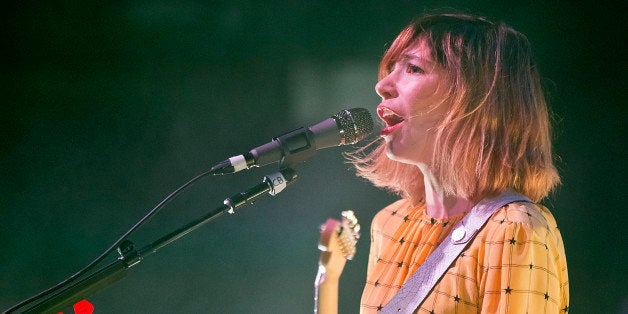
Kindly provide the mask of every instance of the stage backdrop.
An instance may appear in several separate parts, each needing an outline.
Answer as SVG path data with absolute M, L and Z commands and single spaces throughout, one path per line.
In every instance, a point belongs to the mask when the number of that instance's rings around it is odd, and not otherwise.
M 601 2 L 576 4 L 558 1 L 497 1 L 481 3 L 466 1 L 404 1 L 394 4 L 366 1 L 118 1 L 114 3 L 74 1 L 16 2 L 3 9 L 2 98 L 0 161 L 0 255 L 0 309 L 4 309 L 64 279 L 89 263 L 173 190 L 225 158 L 242 153 L 294 128 L 317 123 L 344 108 L 363 107 L 373 111 L 379 100 L 373 89 L 379 59 L 398 31 L 415 15 L 431 8 L 454 7 L 502 19 L 527 34 L 534 48 L 554 115 L 557 162 L 564 184 L 544 203 L 554 212 L 564 238 L 569 268 L 572 313 L 625 313 L 628 295 L 623 287 L 626 279 L 625 205 L 625 34 L 620 11 Z M 265 198 L 231 215 L 225 215 L 164 248 L 129 270 L 126 277 L 88 298 L 98 313 L 309 313 L 313 307 L 313 282 L 317 269 L 319 224 L 347 209 L 354 209 L 364 228 L 355 259 L 348 263 L 341 282 L 340 313 L 357 313 L 365 276 L 371 219 L 377 211 L 397 198 L 355 177 L 341 154 L 356 147 L 349 146 L 318 151 L 316 156 L 296 168 L 299 178 L 280 195 Z M 278 171 L 277 164 L 230 176 L 204 178 L 168 204 L 160 213 L 128 238 L 139 248 L 220 206 L 224 199 L 260 183 L 265 175 Z M 116 260 L 113 253 L 102 264 Z

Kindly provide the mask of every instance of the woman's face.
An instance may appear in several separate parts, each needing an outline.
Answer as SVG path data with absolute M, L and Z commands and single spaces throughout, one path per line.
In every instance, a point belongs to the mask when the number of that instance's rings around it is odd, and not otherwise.
M 447 93 L 446 71 L 430 58 L 430 50 L 422 40 L 417 43 L 411 45 L 404 51 L 396 62 L 391 72 L 376 84 L 375 89 L 382 99 L 381 103 L 377 108 L 378 115 L 386 124 L 381 133 L 387 144 L 387 154 L 390 159 L 410 164 L 430 166 L 433 152 L 436 129 L 444 117 L 449 107 L 444 101 Z

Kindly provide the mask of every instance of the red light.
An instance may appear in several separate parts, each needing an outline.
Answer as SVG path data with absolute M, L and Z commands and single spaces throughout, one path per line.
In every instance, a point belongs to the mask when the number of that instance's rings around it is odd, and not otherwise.
M 82 300 L 78 302 L 73 306 L 75 314 L 92 314 L 94 310 L 94 306 L 88 301 L 86 300 Z

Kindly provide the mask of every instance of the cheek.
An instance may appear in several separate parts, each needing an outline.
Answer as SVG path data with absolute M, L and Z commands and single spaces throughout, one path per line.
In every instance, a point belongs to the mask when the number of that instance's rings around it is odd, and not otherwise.
M 434 84 L 422 85 L 421 87 L 417 88 L 411 93 L 412 97 L 409 99 L 409 103 L 412 104 L 412 111 L 416 114 L 424 114 L 426 118 L 431 115 L 437 114 L 444 109 L 442 105 L 446 97 L 445 93 L 442 90 L 437 83 L 432 83 Z
M 405 133 L 404 141 L 405 146 L 409 147 L 416 153 L 422 152 L 429 148 L 433 141 L 434 134 L 432 124 L 424 121 L 416 121 L 420 119 L 415 119 L 409 126 Z
M 404 147 L 406 147 L 407 151 L 411 152 L 420 159 L 425 162 L 430 159 L 434 148 L 437 129 L 441 120 L 441 115 L 430 114 L 422 117 L 416 117 L 409 122 L 403 136 L 402 141 Z

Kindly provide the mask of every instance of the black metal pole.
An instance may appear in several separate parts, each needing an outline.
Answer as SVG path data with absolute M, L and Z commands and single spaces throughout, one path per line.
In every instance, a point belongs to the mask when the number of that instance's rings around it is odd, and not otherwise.
M 89 276 L 66 287 L 51 293 L 47 296 L 43 296 L 43 301 L 39 301 L 36 305 L 30 307 L 23 313 L 47 313 L 60 310 L 83 299 L 121 279 L 126 275 L 126 270 L 142 261 L 146 257 L 200 227 L 221 216 L 226 212 L 233 213 L 237 208 L 247 205 L 251 205 L 259 198 L 267 194 L 275 195 L 281 191 L 287 184 L 296 179 L 297 175 L 292 169 L 286 168 L 275 174 L 264 177 L 263 182 L 246 191 L 238 193 L 224 200 L 223 205 L 211 212 L 162 237 L 137 251 L 132 248 L 132 243 L 128 240 L 123 242 L 118 249 L 121 256 L 118 260 L 98 270 Z M 21 308 L 28 306 L 24 304 Z

